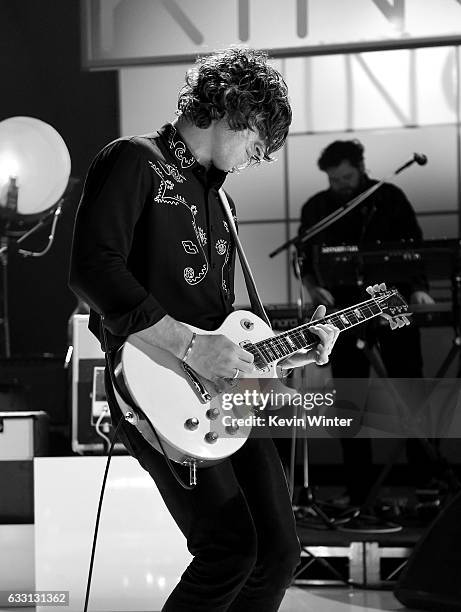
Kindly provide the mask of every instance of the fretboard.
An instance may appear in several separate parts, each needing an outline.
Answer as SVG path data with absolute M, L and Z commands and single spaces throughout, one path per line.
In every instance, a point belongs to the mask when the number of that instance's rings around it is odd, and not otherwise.
M 254 354 L 254 362 L 257 368 L 262 368 L 283 358 L 289 356 L 302 349 L 314 348 L 319 342 L 319 337 L 314 333 L 309 328 L 318 323 L 335 325 L 341 332 L 353 327 L 382 314 L 382 310 L 377 301 L 373 298 L 367 301 L 331 314 L 322 319 L 296 327 L 291 330 L 244 347 Z

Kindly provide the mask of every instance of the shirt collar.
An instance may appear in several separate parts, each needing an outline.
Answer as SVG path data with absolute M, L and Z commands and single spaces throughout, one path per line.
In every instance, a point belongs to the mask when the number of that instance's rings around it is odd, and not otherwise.
M 173 158 L 175 165 L 179 166 L 181 170 L 190 171 L 201 181 L 205 183 L 208 187 L 214 187 L 218 189 L 221 187 L 228 173 L 218 169 L 212 165 L 208 170 L 199 163 L 187 146 L 180 133 L 174 125 L 167 123 L 158 132 L 168 156 Z

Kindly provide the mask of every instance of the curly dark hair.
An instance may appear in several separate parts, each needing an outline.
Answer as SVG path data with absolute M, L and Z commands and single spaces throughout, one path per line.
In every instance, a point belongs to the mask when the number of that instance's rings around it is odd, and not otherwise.
M 359 140 L 356 139 L 352 140 L 338 140 L 333 142 L 323 150 L 318 160 L 318 166 L 320 170 L 325 171 L 329 168 L 335 167 L 341 164 L 342 161 L 348 160 L 351 165 L 358 168 L 364 160 L 364 147 Z
M 183 116 L 200 128 L 207 128 L 213 120 L 218 120 L 226 117 L 231 130 L 239 131 L 249 128 L 258 133 L 265 143 L 264 159 L 271 160 L 270 154 L 279 149 L 285 142 L 292 116 L 286 83 L 280 74 L 267 63 L 268 58 L 266 53 L 252 49 L 234 46 L 197 59 L 193 67 L 187 72 L 184 86 L 179 93 L 178 102 L 178 114 Z

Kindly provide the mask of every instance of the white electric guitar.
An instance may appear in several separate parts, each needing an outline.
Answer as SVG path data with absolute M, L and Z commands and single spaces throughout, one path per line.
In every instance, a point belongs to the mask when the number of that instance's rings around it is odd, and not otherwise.
M 203 467 L 216 463 L 231 455 L 243 445 L 250 434 L 251 426 L 238 427 L 227 424 L 231 419 L 223 419 L 224 415 L 238 418 L 252 413 L 258 407 L 253 405 L 223 410 L 223 393 L 244 393 L 246 383 L 252 391 L 259 382 L 260 387 L 280 383 L 263 379 L 277 379 L 277 362 L 301 349 L 310 349 L 318 344 L 320 338 L 308 330 L 313 323 L 307 323 L 278 335 L 259 317 L 248 311 L 239 310 L 231 313 L 217 330 L 210 332 L 187 325 L 196 334 L 222 334 L 254 355 L 255 372 L 247 379 L 225 380 L 219 390 L 212 381 L 201 376 L 169 352 L 146 343 L 132 334 L 117 353 L 115 364 L 116 395 L 124 416 L 153 447 L 166 453 L 170 459 L 185 465 Z M 407 313 L 407 305 L 397 290 L 387 290 L 382 283 L 379 291 L 374 293 L 371 299 L 329 315 L 315 323 L 332 323 L 342 331 L 381 315 L 387 315 L 397 320 Z M 159 446 L 158 437 L 161 441 L 163 449 Z M 287 387 L 283 386 L 283 391 L 290 391 Z

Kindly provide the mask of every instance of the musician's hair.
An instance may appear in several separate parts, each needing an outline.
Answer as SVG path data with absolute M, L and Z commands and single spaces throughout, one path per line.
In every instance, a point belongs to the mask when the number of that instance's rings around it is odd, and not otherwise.
M 336 167 L 346 160 L 350 162 L 351 165 L 358 168 L 364 161 L 364 147 L 359 140 L 355 139 L 353 140 L 338 140 L 333 142 L 323 150 L 318 160 L 318 166 L 320 170 L 325 171 L 329 168 Z
M 265 144 L 265 159 L 270 160 L 270 154 L 279 149 L 285 142 L 292 116 L 286 83 L 278 71 L 268 64 L 267 53 L 244 47 L 231 46 L 231 47 L 197 59 L 196 64 L 186 73 L 185 84 L 179 93 L 177 114 L 184 117 L 200 128 L 207 128 L 213 120 L 218 120 L 226 117 L 231 130 L 239 131 L 249 128 L 257 133 Z

